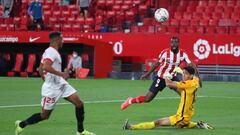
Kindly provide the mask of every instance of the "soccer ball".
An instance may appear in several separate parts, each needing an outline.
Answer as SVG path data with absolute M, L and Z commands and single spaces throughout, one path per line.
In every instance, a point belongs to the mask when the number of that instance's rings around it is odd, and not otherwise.
M 160 8 L 156 10 L 154 16 L 156 20 L 157 21 L 162 23 L 163 22 L 167 21 L 169 17 L 169 13 L 168 12 L 165 8 Z

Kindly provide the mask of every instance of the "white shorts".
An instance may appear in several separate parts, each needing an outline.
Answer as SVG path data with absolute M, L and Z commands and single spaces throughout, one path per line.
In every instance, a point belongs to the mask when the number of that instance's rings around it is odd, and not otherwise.
M 47 110 L 53 110 L 54 108 L 54 107 L 58 101 L 61 97 L 65 98 L 68 97 L 77 92 L 72 86 L 68 84 L 56 85 L 51 85 L 48 83 L 44 83 L 42 87 L 42 97 L 41 101 L 42 109 Z

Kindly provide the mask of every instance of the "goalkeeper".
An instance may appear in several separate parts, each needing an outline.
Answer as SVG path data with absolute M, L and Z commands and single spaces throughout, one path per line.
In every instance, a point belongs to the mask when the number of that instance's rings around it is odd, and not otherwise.
M 194 68 L 190 66 L 188 66 L 183 69 L 183 81 L 181 82 L 177 82 L 170 80 L 167 76 L 165 80 L 166 82 L 166 86 L 170 88 L 175 88 L 181 93 L 181 97 L 178 109 L 177 114 L 166 118 L 159 119 L 155 121 L 151 122 L 147 122 L 133 125 L 130 125 L 127 120 L 122 128 L 126 130 L 130 129 L 132 130 L 141 129 L 150 129 L 161 126 L 175 126 L 181 128 L 197 128 L 210 129 L 214 129 L 210 125 L 205 122 L 200 121 L 196 123 L 191 121 L 192 117 L 194 113 L 194 109 L 195 95 L 199 86 L 199 78 L 195 76 L 194 77 L 195 72 Z

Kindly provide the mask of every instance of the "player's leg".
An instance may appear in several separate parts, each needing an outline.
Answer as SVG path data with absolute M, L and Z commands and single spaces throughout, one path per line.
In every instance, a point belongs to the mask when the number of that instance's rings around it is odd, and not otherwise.
M 85 130 L 84 129 L 84 104 L 80 99 L 76 91 L 72 86 L 68 85 L 66 85 L 64 89 L 66 89 L 63 91 L 65 91 L 62 96 L 68 101 L 72 103 L 75 107 L 75 113 L 77 121 L 77 131 L 78 129 L 77 135 L 96 135 L 93 133 L 89 132 Z
M 43 105 L 42 108 L 42 112 L 40 113 L 36 113 L 26 119 L 22 121 L 18 120 L 15 123 L 16 128 L 15 131 L 15 135 L 17 135 L 21 134 L 24 128 L 29 125 L 35 124 L 41 121 L 46 120 L 49 118 L 53 109 L 52 109 L 54 105 L 52 104 L 50 107 L 49 105 L 47 106 L 52 108 L 48 108 L 48 109 L 47 111 L 45 107 L 43 107 L 47 104 L 45 103 L 43 103 L 44 102 L 46 102 L 47 100 L 47 99 L 45 96 L 42 100 L 42 104 Z M 51 101 L 49 99 L 48 99 L 48 101 Z
M 125 109 L 132 104 L 137 103 L 146 103 L 150 102 L 154 99 L 158 92 L 163 90 L 166 86 L 165 81 L 163 78 L 157 77 L 153 82 L 148 92 L 145 96 L 139 96 L 134 98 L 130 98 L 130 97 L 121 105 L 121 109 L 123 110 Z
M 168 117 L 166 118 L 162 118 L 158 120 L 150 122 L 145 122 L 137 124 L 129 124 L 128 121 L 126 121 L 123 127 L 124 130 L 128 130 L 129 129 L 133 130 L 146 129 L 152 129 L 156 127 L 163 126 L 169 126 L 171 125 L 170 118 Z

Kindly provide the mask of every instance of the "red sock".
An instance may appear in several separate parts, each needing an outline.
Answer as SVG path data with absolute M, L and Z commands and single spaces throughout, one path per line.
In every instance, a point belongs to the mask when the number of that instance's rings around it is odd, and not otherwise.
M 132 98 L 131 103 L 141 103 L 145 101 L 145 96 L 139 96 L 135 98 Z

